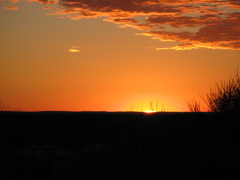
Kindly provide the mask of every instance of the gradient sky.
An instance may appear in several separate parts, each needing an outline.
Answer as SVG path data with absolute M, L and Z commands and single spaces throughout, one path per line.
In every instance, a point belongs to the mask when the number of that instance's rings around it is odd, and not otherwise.
M 62 0 L 0 0 L 0 100 L 12 110 L 19 108 L 23 111 L 63 110 L 72 111 L 104 111 L 149 110 L 150 102 L 157 103 L 161 111 L 162 105 L 166 111 L 188 111 L 186 101 L 205 94 L 221 79 L 226 79 L 240 64 L 240 0 L 198 0 L 194 1 L 190 0 Z

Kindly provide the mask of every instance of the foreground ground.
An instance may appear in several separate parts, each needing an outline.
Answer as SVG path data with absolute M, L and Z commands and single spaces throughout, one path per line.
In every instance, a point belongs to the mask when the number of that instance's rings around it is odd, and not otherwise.
M 159 113 L 155 114 L 133 113 L 79 112 L 81 113 L 67 112 L 0 112 L 0 151 L 1 179 L 110 179 L 136 179 L 140 178 L 155 179 L 187 179 L 191 180 L 212 179 L 234 179 L 239 178 L 240 172 L 240 142 L 240 123 L 238 114 L 194 113 Z

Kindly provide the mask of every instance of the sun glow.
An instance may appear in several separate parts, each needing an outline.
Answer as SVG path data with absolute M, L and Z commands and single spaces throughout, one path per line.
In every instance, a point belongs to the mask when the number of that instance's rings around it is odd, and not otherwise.
M 116 108 L 117 109 L 123 109 L 124 111 L 139 112 L 147 113 L 166 112 L 175 112 L 180 111 L 179 109 L 181 108 L 180 103 L 176 100 L 171 97 L 166 95 L 150 94 L 137 94 L 127 97 L 120 102 Z

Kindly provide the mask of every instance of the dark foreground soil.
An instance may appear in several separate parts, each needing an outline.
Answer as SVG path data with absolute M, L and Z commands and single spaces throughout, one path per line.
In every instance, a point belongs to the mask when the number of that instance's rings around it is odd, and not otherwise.
M 0 112 L 0 179 L 33 179 L 71 180 L 74 179 L 115 179 L 119 180 L 126 179 L 177 179 L 191 180 L 220 179 L 226 180 L 235 179 L 239 179 L 240 175 L 240 114 L 203 113 L 160 113 L 152 115 L 141 113 L 79 112 L 81 113 L 69 112 Z

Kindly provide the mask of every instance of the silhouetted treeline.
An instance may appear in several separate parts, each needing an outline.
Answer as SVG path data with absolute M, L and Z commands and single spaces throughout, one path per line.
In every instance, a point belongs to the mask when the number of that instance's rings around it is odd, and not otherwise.
M 60 112 L 41 112 L 37 113 L 19 112 L 0 112 L 0 154 L 2 170 L 0 175 L 5 179 L 17 179 L 21 178 L 28 179 L 73 179 L 78 178 L 89 179 L 126 179 L 139 178 L 186 179 L 233 179 L 234 176 L 239 176 L 240 160 L 239 149 L 239 115 L 231 113 L 158 113 L 154 114 L 132 113 L 82 112 L 83 113 Z

